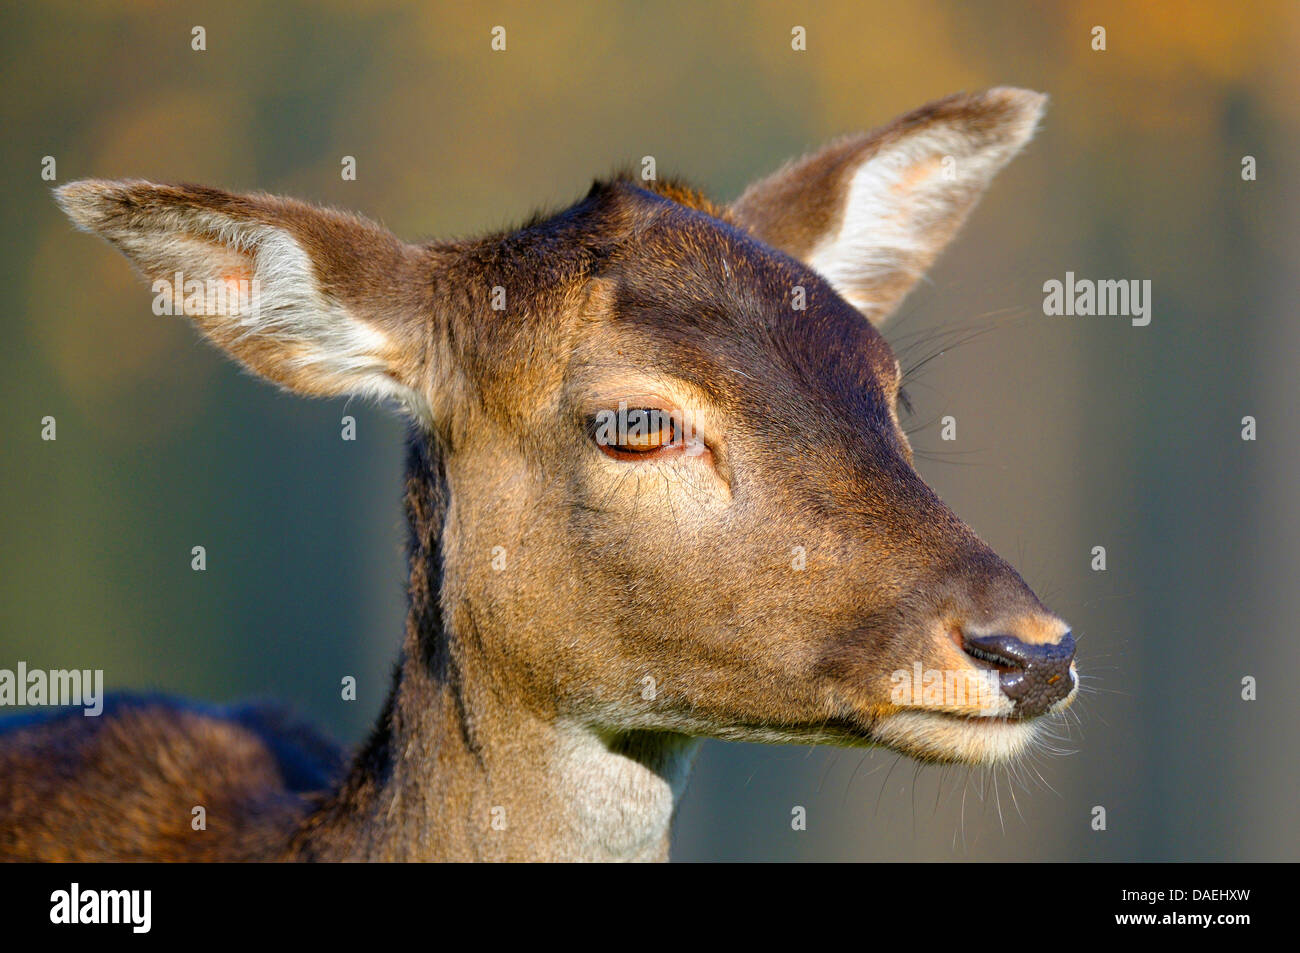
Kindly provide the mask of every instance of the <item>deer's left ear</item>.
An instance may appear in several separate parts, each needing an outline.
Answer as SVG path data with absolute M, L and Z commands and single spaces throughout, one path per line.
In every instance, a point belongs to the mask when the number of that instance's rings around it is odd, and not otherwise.
M 872 133 L 845 139 L 803 158 L 749 187 L 731 208 L 737 220 L 759 239 L 801 260 L 825 277 L 838 293 L 878 325 L 889 315 L 951 239 L 994 176 L 1031 138 L 1047 98 L 1042 94 L 1014 88 L 996 88 L 975 94 L 960 94 L 929 104 Z

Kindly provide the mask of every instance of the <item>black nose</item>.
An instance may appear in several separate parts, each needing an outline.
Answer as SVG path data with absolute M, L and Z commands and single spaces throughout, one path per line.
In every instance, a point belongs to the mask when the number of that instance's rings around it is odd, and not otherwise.
M 1075 641 L 1068 631 L 1059 642 L 1048 644 L 1028 644 L 1010 635 L 1000 634 L 976 636 L 963 635 L 962 648 L 972 657 L 997 666 L 1000 672 L 1000 688 L 1014 702 L 1015 716 L 1032 717 L 1043 714 L 1054 704 L 1067 696 L 1074 689 L 1074 677 L 1070 670 L 1075 653 Z

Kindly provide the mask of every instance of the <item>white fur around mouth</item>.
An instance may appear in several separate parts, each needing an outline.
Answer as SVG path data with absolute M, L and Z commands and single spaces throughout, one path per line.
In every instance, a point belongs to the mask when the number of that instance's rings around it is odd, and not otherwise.
M 1038 732 L 1041 719 L 1017 720 L 1001 717 L 969 717 L 919 709 L 909 709 L 886 716 L 876 723 L 873 734 L 879 743 L 921 760 L 975 764 L 993 764 L 1012 760 L 1024 752 L 1032 743 Z

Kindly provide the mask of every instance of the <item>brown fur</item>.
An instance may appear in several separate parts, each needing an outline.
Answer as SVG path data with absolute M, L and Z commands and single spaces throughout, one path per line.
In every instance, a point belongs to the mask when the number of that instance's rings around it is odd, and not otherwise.
M 208 336 L 258 372 L 302 393 L 396 393 L 414 412 L 405 498 L 410 527 L 410 613 L 393 691 L 372 735 L 335 783 L 310 792 L 286 779 L 329 774 L 332 755 L 297 728 L 150 703 L 93 719 L 73 717 L 0 735 L 0 854 L 15 858 L 366 859 L 665 859 L 669 822 L 697 737 L 887 745 L 926 760 L 976 761 L 1009 758 L 1032 739 L 1032 719 L 950 705 L 929 713 L 890 698 L 890 673 L 913 666 L 980 671 L 953 632 L 995 629 L 1054 644 L 1065 632 L 1014 572 L 952 514 L 915 472 L 896 412 L 899 380 L 890 347 L 862 314 L 879 319 L 915 281 L 914 261 L 869 279 L 873 302 L 857 311 L 802 260 L 847 217 L 845 175 L 897 146 L 911 164 L 897 182 L 904 211 L 924 189 L 927 215 L 914 223 L 926 264 L 940 251 L 990 177 L 1027 137 L 1042 98 L 999 90 L 935 103 L 868 137 L 843 141 L 752 188 L 729 210 L 681 185 L 611 180 L 569 209 L 502 235 L 457 244 L 404 245 L 370 222 L 286 200 L 148 183 L 76 183 L 59 194 L 73 219 L 117 243 L 146 274 L 262 267 L 274 250 L 252 226 L 276 229 L 308 255 L 320 304 L 352 337 L 295 312 L 266 334 L 208 316 L 197 321 Z M 698 411 L 705 456 L 623 464 L 592 445 L 590 415 L 624 396 Z M 981 179 L 944 187 L 914 136 L 938 130 L 967 149 Z M 208 831 L 188 829 L 193 805 L 207 805 Z M 790 311 L 795 286 L 807 292 L 807 310 Z M 492 311 L 493 288 L 506 289 L 507 309 Z

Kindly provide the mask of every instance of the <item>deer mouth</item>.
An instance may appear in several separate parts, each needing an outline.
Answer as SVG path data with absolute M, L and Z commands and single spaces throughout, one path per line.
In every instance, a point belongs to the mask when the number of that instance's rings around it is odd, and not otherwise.
M 921 709 L 906 709 L 881 718 L 873 732 L 876 742 L 921 761 L 954 764 L 996 764 L 1014 760 L 1032 746 L 1040 731 L 1041 721 L 1010 716 L 982 716 Z
M 925 762 L 980 764 L 998 764 L 1013 760 L 1032 746 L 1048 720 L 1044 716 L 1056 714 L 1072 703 L 1080 685 L 1074 663 L 1074 640 L 1067 632 L 1051 643 L 1030 644 L 1007 635 L 955 630 L 948 633 L 960 656 L 947 655 L 943 668 L 932 670 L 915 661 L 911 672 L 897 671 L 891 683 L 897 708 L 877 719 L 871 730 L 875 742 Z
M 1061 712 L 1072 703 L 1078 691 L 1078 676 L 1071 661 L 1062 682 L 1068 677 L 1068 688 L 1058 693 L 1054 682 L 1049 694 L 1025 684 L 1026 670 L 1001 652 L 983 652 L 988 658 L 972 655 L 971 671 L 980 673 L 995 694 L 973 705 L 958 707 L 917 705 L 903 707 L 878 719 L 872 727 L 873 741 L 924 762 L 959 764 L 997 764 L 1012 761 L 1031 748 L 1050 719 L 1046 717 Z

